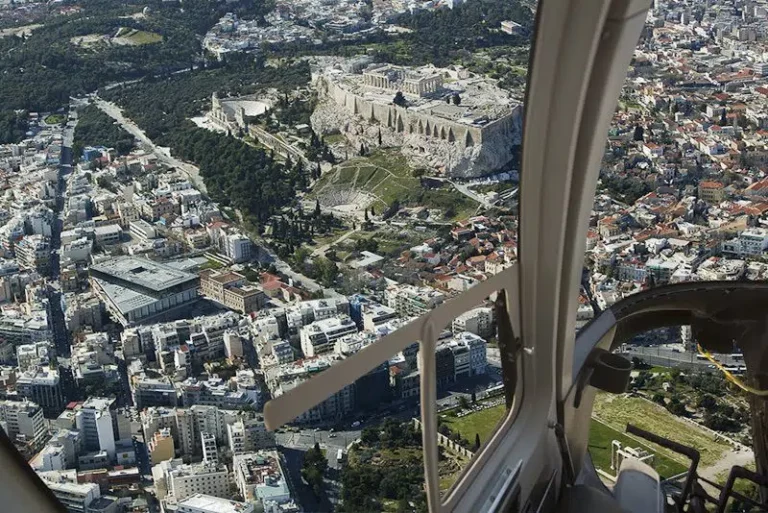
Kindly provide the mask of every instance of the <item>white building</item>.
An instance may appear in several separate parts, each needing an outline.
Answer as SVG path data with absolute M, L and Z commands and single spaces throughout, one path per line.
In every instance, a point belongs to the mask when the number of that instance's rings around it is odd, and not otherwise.
M 261 451 L 233 456 L 233 469 L 235 482 L 241 495 L 246 501 L 273 502 L 280 504 L 290 503 L 292 501 L 290 491 L 284 478 L 283 466 L 278 453 L 273 451 Z
M 41 206 L 28 214 L 26 221 L 31 232 L 46 237 L 50 237 L 52 234 L 52 226 L 54 217 L 53 212 L 50 208 Z
M 230 360 L 237 358 L 241 358 L 244 356 L 243 349 L 243 344 L 242 337 L 235 331 L 227 331 L 224 335 L 224 345 L 226 357 Z
M 115 400 L 107 398 L 89 398 L 76 413 L 76 425 L 82 436 L 82 444 L 85 451 L 90 452 L 106 451 L 110 461 L 114 460 L 116 452 L 112 413 L 110 409 Z
M 363 329 L 369 331 L 374 331 L 376 327 L 389 321 L 398 318 L 397 312 L 392 308 L 382 305 L 372 303 L 363 306 L 362 313 Z
M 231 424 L 227 425 L 230 451 L 235 455 L 265 449 L 273 448 L 276 443 L 274 433 L 269 432 L 261 419 L 255 419 L 243 420 L 241 419 Z
M 240 233 L 227 235 L 224 241 L 225 244 L 224 249 L 225 254 L 236 263 L 240 263 L 252 260 L 252 242 L 244 235 Z
M 15 440 L 20 437 L 24 440 L 30 442 L 37 442 L 43 439 L 47 433 L 45 422 L 42 409 L 36 404 L 27 400 L 19 401 L 2 400 L 0 403 L 0 421 L 5 425 L 6 433 L 11 440 Z
M 122 239 L 123 229 L 117 224 L 111 224 L 113 225 L 97 226 L 94 230 L 94 238 L 97 245 L 102 246 L 107 246 L 120 243 Z
M 763 77 L 768 75 L 768 62 L 757 62 L 752 66 L 756 75 L 763 76 Z
M 486 341 L 480 337 L 470 332 L 463 332 L 456 335 L 452 338 L 442 343 L 438 347 L 448 346 L 453 354 L 454 364 L 454 380 L 458 381 L 465 378 L 486 374 L 487 366 Z M 417 364 L 420 370 L 420 359 Z
M 175 464 L 178 460 L 161 462 L 167 488 L 167 496 L 178 502 L 197 494 L 202 494 L 225 498 L 230 497 L 228 473 L 225 467 L 219 467 L 205 463 L 192 464 L 188 465 L 182 464 Z
M 458 316 L 452 323 L 452 330 L 454 334 L 466 331 L 485 339 L 492 337 L 494 335 L 493 331 L 494 313 L 493 309 L 489 307 L 480 307 L 468 311 Z
M 35 270 L 42 272 L 47 272 L 50 262 L 51 247 L 47 238 L 41 235 L 26 236 L 16 245 L 15 250 L 18 263 L 24 269 Z
M 20 345 L 16 347 L 16 354 L 19 371 L 25 371 L 35 366 L 41 365 L 39 366 L 47 365 L 49 361 L 50 345 L 48 341 L 42 341 L 29 344 Z
M 724 242 L 722 246 L 723 253 L 739 257 L 760 257 L 768 247 L 768 229 L 762 228 L 749 228 L 741 232 L 737 238 Z
M 42 451 L 35 456 L 29 463 L 32 468 L 36 471 L 59 471 L 67 469 L 67 457 L 65 448 L 63 446 L 56 444 L 45 445 Z
M 328 352 L 333 349 L 335 340 L 347 335 L 353 334 L 357 332 L 357 327 L 349 316 L 344 315 L 342 316 L 319 320 L 301 328 L 300 333 L 301 348 L 304 353 L 305 357 L 312 357 L 322 353 Z
M 253 513 L 254 509 L 253 504 L 242 502 L 201 494 L 197 494 L 180 501 L 178 505 L 177 513 Z
M 58 416 L 64 408 L 64 396 L 59 374 L 58 370 L 38 367 L 34 367 L 23 373 L 17 378 L 16 384 L 16 388 L 20 395 L 36 403 L 42 407 L 44 415 L 50 417 Z
M 204 462 L 214 465 L 218 465 L 218 453 L 216 439 L 213 434 L 207 432 L 203 432 L 200 434 L 203 457 Z
M 401 317 L 417 317 L 427 312 L 442 303 L 445 299 L 444 294 L 434 289 L 427 287 L 418 287 L 411 285 L 401 285 L 393 286 L 387 289 L 386 296 L 389 307 L 394 308 Z
M 61 260 L 63 264 L 88 261 L 93 249 L 93 242 L 86 238 L 80 238 L 66 244 L 62 245 L 61 252 Z
M 92 502 L 100 497 L 100 489 L 98 484 L 94 483 L 84 483 L 80 484 L 66 481 L 57 482 L 43 478 L 45 483 L 69 513 L 89 513 L 88 507 Z

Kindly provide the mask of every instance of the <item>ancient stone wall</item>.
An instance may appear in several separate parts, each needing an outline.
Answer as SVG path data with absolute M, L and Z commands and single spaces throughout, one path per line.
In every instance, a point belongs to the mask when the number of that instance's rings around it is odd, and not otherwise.
M 317 115 L 313 115 L 313 129 L 321 134 L 339 130 L 350 138 L 354 144 L 374 140 L 377 134 L 372 133 L 382 129 L 391 133 L 384 137 L 397 145 L 403 147 L 407 154 L 423 164 L 446 170 L 448 174 L 459 176 L 477 176 L 495 171 L 507 164 L 512 157 L 512 147 L 520 142 L 521 107 L 517 107 L 507 115 L 482 127 L 470 126 L 441 117 L 430 115 L 428 109 L 417 111 L 394 105 L 375 102 L 353 93 L 333 81 L 321 76 L 317 80 L 316 85 L 321 97 L 342 108 L 346 114 L 333 112 L 332 105 L 320 106 Z

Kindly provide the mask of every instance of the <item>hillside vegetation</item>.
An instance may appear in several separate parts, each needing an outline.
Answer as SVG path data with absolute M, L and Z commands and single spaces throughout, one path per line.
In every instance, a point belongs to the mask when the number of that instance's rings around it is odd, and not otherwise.
M 428 208 L 441 210 L 446 219 L 467 217 L 473 213 L 477 207 L 477 203 L 447 186 L 440 189 L 431 189 L 423 186 L 421 180 L 407 162 L 405 157 L 398 151 L 386 149 L 374 151 L 370 156 L 352 158 L 334 167 L 332 171 L 325 173 L 314 186 L 313 195 L 326 206 L 334 206 L 353 203 L 363 203 L 373 207 L 375 212 L 381 212 L 396 202 L 402 206 L 424 206 Z

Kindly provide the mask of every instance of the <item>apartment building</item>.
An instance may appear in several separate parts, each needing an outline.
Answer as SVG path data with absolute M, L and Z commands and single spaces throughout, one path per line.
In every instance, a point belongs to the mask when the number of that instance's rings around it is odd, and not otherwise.
M 389 307 L 394 308 L 397 313 L 402 317 L 417 317 L 433 309 L 440 304 L 445 301 L 446 298 L 443 293 L 428 287 L 419 287 L 411 285 L 405 285 L 401 284 L 390 287 L 386 290 L 386 298 Z
M 34 403 L 26 400 L 20 401 L 0 400 L 0 421 L 5 427 L 9 439 L 14 440 L 22 440 L 25 442 L 30 442 L 34 445 L 41 443 L 47 435 L 47 429 L 43 415 L 43 411 L 41 407 Z
M 233 463 L 234 479 L 240 494 L 246 501 L 256 501 L 262 503 L 266 500 L 281 504 L 290 503 L 292 500 L 289 488 L 284 477 L 283 466 L 279 454 L 274 451 L 261 451 L 237 455 L 233 456 Z
M 225 498 L 230 497 L 228 472 L 226 468 L 203 462 L 196 464 L 174 464 L 179 460 L 172 460 L 161 463 L 164 467 L 163 472 L 166 481 L 167 491 L 166 497 L 178 502 L 197 494 L 202 494 Z
M 100 488 L 98 484 L 94 483 L 76 483 L 64 481 L 59 482 L 51 481 L 43 477 L 45 483 L 69 513 L 90 513 L 90 505 L 95 501 L 100 498 Z
M 175 448 L 173 439 L 170 428 L 162 428 L 154 433 L 154 434 L 148 443 L 148 451 L 151 465 L 156 465 L 163 461 L 166 461 L 175 457 Z
M 51 247 L 48 238 L 41 235 L 30 235 L 23 238 L 15 247 L 16 258 L 21 268 L 29 270 L 35 270 L 41 273 L 47 273 L 50 266 Z
M 114 461 L 116 453 L 116 439 L 112 413 L 111 409 L 115 403 L 115 399 L 103 398 L 88 398 L 76 412 L 75 417 L 76 425 L 81 434 L 82 447 L 87 452 L 96 452 L 103 451 L 107 453 L 110 461 Z
M 56 418 L 64 409 L 65 402 L 62 384 L 58 370 L 48 368 L 34 367 L 22 373 L 17 379 L 16 384 L 17 392 L 23 397 L 39 405 L 43 410 L 44 416 L 48 418 Z
M 241 419 L 227 426 L 229 445 L 232 454 L 241 454 L 274 447 L 276 443 L 274 433 L 267 430 L 262 419 Z
M 494 312 L 493 308 L 487 307 L 480 307 L 468 311 L 458 316 L 452 323 L 452 330 L 454 334 L 465 332 L 469 332 L 485 339 L 492 337 L 494 334 Z
M 349 316 L 344 315 L 316 321 L 300 329 L 300 337 L 301 347 L 305 357 L 309 358 L 333 350 L 334 342 L 339 338 L 356 333 L 358 328 Z
M 748 228 L 743 231 L 735 238 L 722 243 L 722 252 L 727 255 L 734 256 L 739 258 L 752 257 L 760 257 L 768 248 L 768 229 L 762 228 Z
M 254 505 L 251 503 L 242 502 L 201 494 L 197 494 L 183 500 L 178 503 L 177 513 L 254 513 Z

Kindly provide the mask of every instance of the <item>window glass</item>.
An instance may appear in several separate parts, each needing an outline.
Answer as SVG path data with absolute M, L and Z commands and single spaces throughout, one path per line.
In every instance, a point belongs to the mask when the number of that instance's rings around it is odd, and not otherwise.
M 762 21 L 765 9 L 757 5 L 654 1 L 627 75 L 609 132 L 587 239 L 587 250 L 577 329 L 601 312 L 633 294 L 667 285 L 713 281 L 763 281 L 766 268 L 763 199 L 760 193 L 764 177 L 762 155 L 764 66 Z M 734 463 L 754 468 L 749 398 L 718 366 L 726 368 L 738 382 L 743 380 L 747 365 L 738 345 L 714 355 L 704 355 L 690 326 L 675 326 L 647 331 L 627 341 L 619 349 L 634 365 L 628 393 L 622 396 L 597 395 L 589 443 L 593 462 L 608 483 L 615 477 L 619 461 L 628 454 L 646 458 L 663 477 L 671 477 L 687 469 L 687 459 L 625 432 L 626 422 L 703 452 L 698 475 L 722 485 Z M 755 488 L 741 483 L 737 491 L 748 497 L 737 500 L 734 511 L 751 507 L 747 499 L 756 497 Z

